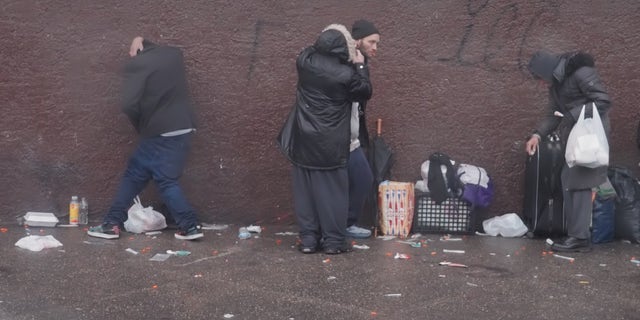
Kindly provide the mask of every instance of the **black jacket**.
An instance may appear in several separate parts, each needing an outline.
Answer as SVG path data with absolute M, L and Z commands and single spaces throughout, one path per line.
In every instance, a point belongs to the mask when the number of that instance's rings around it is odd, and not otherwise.
M 278 138 L 278 143 L 281 150 L 293 164 L 310 169 L 333 169 L 346 166 L 349 155 L 350 135 L 350 114 L 352 102 L 368 99 L 372 92 L 365 65 L 354 65 L 350 63 L 350 52 L 354 52 L 355 47 L 349 49 L 345 36 L 341 31 L 330 29 L 321 34 L 314 45 L 303 50 L 297 58 L 298 81 L 296 95 L 296 102 Z
M 122 110 L 128 117 L 140 136 L 144 138 L 156 136 L 165 133 L 182 129 L 195 128 L 195 119 L 189 97 L 182 52 L 178 48 L 167 46 L 158 46 L 146 40 L 143 44 L 144 50 L 127 62 L 124 69 L 123 105 Z

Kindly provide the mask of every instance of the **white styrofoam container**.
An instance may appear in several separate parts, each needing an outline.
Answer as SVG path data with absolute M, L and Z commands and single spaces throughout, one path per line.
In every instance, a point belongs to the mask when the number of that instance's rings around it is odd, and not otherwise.
M 59 221 L 57 217 L 53 213 L 43 212 L 27 212 L 24 217 L 24 223 L 30 226 L 39 227 L 55 227 Z

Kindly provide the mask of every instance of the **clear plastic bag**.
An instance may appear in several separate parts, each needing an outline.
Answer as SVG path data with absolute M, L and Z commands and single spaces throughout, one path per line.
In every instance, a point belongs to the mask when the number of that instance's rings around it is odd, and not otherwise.
M 508 213 L 501 216 L 497 216 L 483 221 L 483 226 L 485 233 L 494 236 L 500 235 L 504 237 L 520 237 L 527 233 L 528 229 L 520 218 L 516 213 Z
M 134 203 L 128 211 L 128 219 L 124 223 L 124 227 L 128 232 L 139 233 L 164 229 L 167 227 L 165 216 L 154 210 L 152 206 L 145 207 L 140 203 L 140 198 L 136 196 Z

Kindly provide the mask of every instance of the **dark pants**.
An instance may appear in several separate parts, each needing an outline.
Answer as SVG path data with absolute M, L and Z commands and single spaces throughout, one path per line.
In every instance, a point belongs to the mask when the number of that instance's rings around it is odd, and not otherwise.
M 128 165 L 108 213 L 104 218 L 105 223 L 122 225 L 127 219 L 127 212 L 135 197 L 142 191 L 149 181 L 153 179 L 166 206 L 180 229 L 185 230 L 197 225 L 197 219 L 194 211 L 187 201 L 177 181 L 183 172 L 192 134 L 190 133 L 166 138 L 161 136 L 143 139 L 138 146 L 129 160 Z
M 563 194 L 564 200 L 564 209 L 566 214 L 567 220 L 568 235 L 580 239 L 590 239 L 590 229 L 593 205 L 592 200 L 592 189 L 587 189 L 585 190 L 564 190 Z
M 300 230 L 300 237 L 304 246 L 316 246 L 322 238 L 325 248 L 342 248 L 345 244 L 345 238 L 348 204 L 348 168 L 342 168 L 331 170 L 311 170 L 293 165 L 293 185 L 294 207 Z
M 358 221 L 363 209 L 366 200 L 370 193 L 373 182 L 373 175 L 362 148 L 359 147 L 350 153 L 348 164 L 349 188 L 349 205 L 347 226 L 355 225 Z

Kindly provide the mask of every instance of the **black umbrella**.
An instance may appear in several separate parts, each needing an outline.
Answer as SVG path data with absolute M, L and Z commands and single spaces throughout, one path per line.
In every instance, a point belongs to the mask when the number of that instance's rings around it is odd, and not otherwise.
M 377 118 L 377 130 L 369 149 L 369 158 L 370 166 L 373 172 L 374 182 L 370 198 L 375 217 L 374 224 L 376 237 L 379 224 L 379 214 L 378 187 L 381 182 L 389 179 L 391 166 L 393 161 L 392 156 L 392 152 L 388 145 L 386 144 L 381 135 L 381 128 L 382 120 Z

